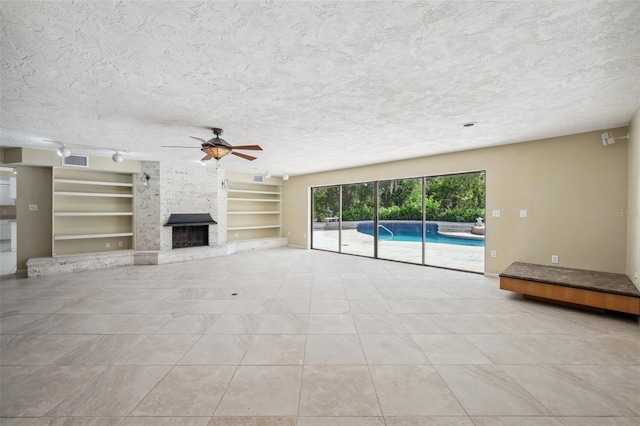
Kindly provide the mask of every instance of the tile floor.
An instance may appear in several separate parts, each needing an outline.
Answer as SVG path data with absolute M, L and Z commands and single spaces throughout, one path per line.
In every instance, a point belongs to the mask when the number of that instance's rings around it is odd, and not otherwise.
M 317 251 L 288 248 L 244 253 L 227 257 L 169 265 L 129 267 L 31 279 L 3 277 L 1 285 L 0 351 L 0 425 L 255 425 L 394 425 L 640 425 L 640 325 L 635 317 L 597 314 L 528 301 L 498 288 L 498 280 L 478 275 Z

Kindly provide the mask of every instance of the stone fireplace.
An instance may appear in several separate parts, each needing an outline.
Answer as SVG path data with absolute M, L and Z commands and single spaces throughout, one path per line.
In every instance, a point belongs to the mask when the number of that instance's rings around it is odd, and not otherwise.
M 226 243 L 226 193 L 222 187 L 224 176 L 223 170 L 212 167 L 195 166 L 189 163 L 163 163 L 142 161 L 142 170 L 152 176 L 145 186 L 143 182 L 137 183 L 136 200 L 136 251 L 151 253 L 156 251 L 161 256 L 182 256 L 176 248 L 199 246 L 212 248 L 216 248 Z M 199 229 L 178 229 L 186 226 Z

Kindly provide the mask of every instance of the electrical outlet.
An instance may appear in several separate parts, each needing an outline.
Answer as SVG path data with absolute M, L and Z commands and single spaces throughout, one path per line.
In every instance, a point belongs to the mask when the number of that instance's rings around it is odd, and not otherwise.
M 556 255 L 552 255 L 551 258 L 551 262 L 554 264 L 558 264 L 559 262 L 559 257 Z
M 526 218 L 527 216 L 527 210 L 525 209 L 521 209 L 520 212 L 520 218 Z
M 492 210 L 492 217 L 501 217 L 501 211 L 499 210 Z
M 29 207 L 29 211 L 38 211 L 38 204 L 29 204 L 28 209 Z
M 107 242 L 106 244 L 106 248 L 110 248 L 110 242 Z
M 235 235 L 236 239 L 237 238 L 239 234 L 236 232 Z
M 496 250 L 492 250 L 491 252 L 491 256 L 492 258 L 496 258 L 497 256 L 497 252 Z
M 123 241 L 119 241 L 118 244 L 119 247 L 122 247 L 123 245 Z

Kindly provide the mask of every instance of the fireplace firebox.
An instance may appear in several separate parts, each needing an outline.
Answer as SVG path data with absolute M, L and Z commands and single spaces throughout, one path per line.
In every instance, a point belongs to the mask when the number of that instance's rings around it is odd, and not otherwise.
M 206 246 L 209 244 L 208 239 L 208 225 L 201 226 L 174 226 L 172 230 L 172 249 L 190 247 Z
M 213 225 L 217 224 L 208 213 L 199 214 L 171 214 L 169 219 L 165 226 L 172 226 L 172 249 L 205 246 L 209 246 L 209 225 Z

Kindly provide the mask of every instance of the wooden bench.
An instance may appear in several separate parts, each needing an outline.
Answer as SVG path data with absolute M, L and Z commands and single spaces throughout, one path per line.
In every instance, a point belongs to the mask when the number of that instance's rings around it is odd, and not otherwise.
M 602 312 L 608 310 L 640 315 L 640 292 L 626 275 L 567 268 L 540 265 L 517 262 L 511 265 L 499 275 L 501 289 L 521 293 L 525 298 L 596 310 Z

